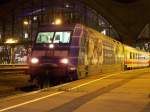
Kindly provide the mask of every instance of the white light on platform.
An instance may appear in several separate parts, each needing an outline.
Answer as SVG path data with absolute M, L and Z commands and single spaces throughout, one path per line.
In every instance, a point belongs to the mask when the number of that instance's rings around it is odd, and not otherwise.
M 37 20 L 37 16 L 34 16 L 33 19 L 35 22 Z
M 28 33 L 25 33 L 24 36 L 25 40 L 26 39 L 29 37 Z

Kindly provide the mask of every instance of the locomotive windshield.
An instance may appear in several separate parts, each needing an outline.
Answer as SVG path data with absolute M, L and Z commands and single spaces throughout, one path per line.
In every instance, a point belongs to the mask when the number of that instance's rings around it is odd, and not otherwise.
M 36 41 L 37 44 L 48 43 L 62 43 L 67 44 L 65 43 L 70 43 L 71 32 L 69 31 L 60 31 L 56 32 L 39 32 L 37 36 Z

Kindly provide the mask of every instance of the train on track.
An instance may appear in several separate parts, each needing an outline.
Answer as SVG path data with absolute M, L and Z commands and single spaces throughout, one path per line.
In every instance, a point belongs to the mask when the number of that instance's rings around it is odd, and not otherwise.
M 148 52 L 144 52 L 123 44 L 93 29 L 85 26 L 81 24 L 76 24 L 72 25 L 50 26 L 48 25 L 42 26 L 39 30 L 35 39 L 32 50 L 32 55 L 29 62 L 29 71 L 31 78 L 31 80 L 37 84 L 42 87 L 50 82 L 62 80 L 75 80 L 86 77 L 93 74 L 100 74 L 110 72 L 115 72 L 123 70 L 138 68 L 144 67 L 148 67 L 150 64 L 150 55 Z

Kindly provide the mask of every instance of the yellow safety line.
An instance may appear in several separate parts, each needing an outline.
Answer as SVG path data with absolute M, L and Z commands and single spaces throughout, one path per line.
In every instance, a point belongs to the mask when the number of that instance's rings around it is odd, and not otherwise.
M 11 106 L 6 108 L 0 109 L 0 112 L 2 112 L 12 109 L 22 106 L 28 104 L 38 101 L 43 99 L 57 95 L 65 92 L 66 91 L 60 91 L 62 92 L 57 92 L 52 94 L 41 97 L 33 100 L 27 101 L 26 102 Z M 88 82 L 77 86 L 70 89 L 71 90 L 73 90 L 86 85 L 93 83 L 97 81 L 99 81 L 103 79 L 108 78 L 112 76 L 118 75 L 119 73 L 115 74 L 109 75 L 105 77 L 102 77 L 98 79 L 91 81 Z

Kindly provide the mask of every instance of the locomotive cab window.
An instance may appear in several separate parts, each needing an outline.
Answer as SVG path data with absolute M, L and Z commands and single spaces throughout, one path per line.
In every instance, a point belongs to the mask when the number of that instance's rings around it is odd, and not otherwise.
M 54 32 L 39 32 L 37 36 L 36 43 L 40 44 L 41 43 L 52 43 L 53 38 L 54 34 Z
M 71 33 L 70 31 L 61 31 L 63 32 L 59 31 L 61 32 L 39 32 L 36 39 L 36 42 L 37 44 L 48 43 L 46 44 L 51 43 L 66 43 L 64 44 L 69 43 L 70 43 Z
M 71 32 L 56 32 L 54 37 L 54 41 L 52 42 L 57 43 L 69 43 L 70 41 Z

